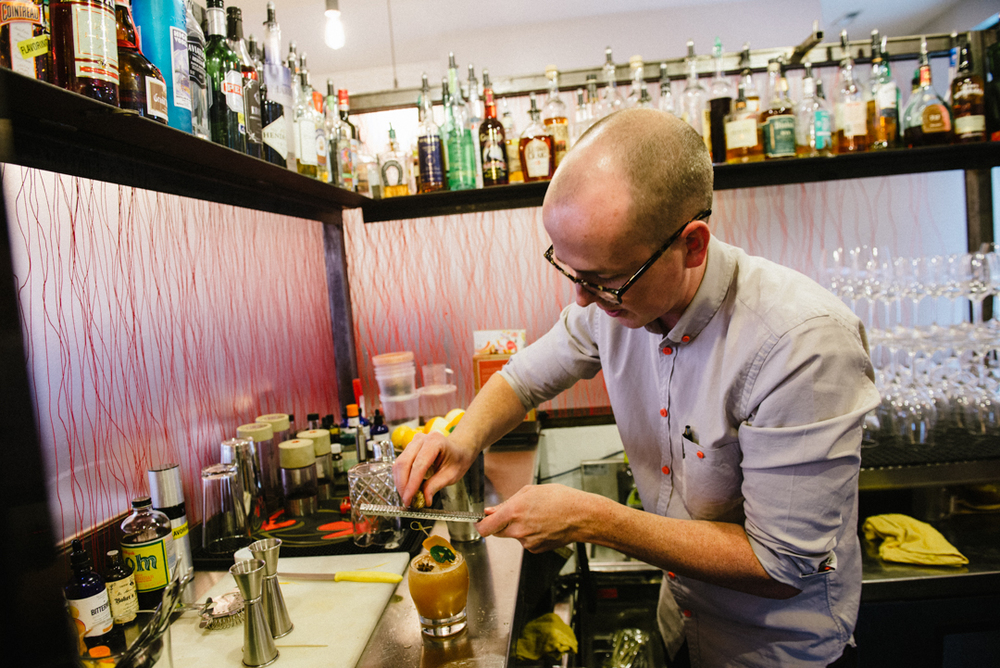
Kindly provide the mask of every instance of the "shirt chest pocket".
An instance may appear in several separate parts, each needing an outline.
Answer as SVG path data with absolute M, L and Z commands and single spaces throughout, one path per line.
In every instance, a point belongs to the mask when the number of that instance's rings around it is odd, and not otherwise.
M 742 455 L 738 440 L 709 447 L 703 447 L 682 436 L 684 452 L 683 487 L 681 495 L 688 513 L 693 520 L 731 521 L 742 516 L 742 474 L 740 466 Z

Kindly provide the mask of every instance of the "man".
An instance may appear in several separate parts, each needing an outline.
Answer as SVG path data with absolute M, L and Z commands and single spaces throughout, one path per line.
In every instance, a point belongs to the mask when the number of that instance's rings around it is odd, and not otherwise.
M 681 120 L 654 110 L 634 109 L 613 114 L 595 125 L 565 158 L 547 191 L 542 220 L 553 244 L 545 257 L 576 284 L 576 298 L 549 332 L 514 358 L 484 386 L 453 433 L 416 438 L 395 463 L 397 486 L 407 504 L 422 485 L 428 503 L 437 491 L 458 479 L 480 451 L 518 424 L 527 410 L 602 369 L 619 430 L 645 511 L 632 509 L 604 497 L 556 485 L 528 486 L 496 508 L 477 526 L 481 534 L 514 537 L 533 553 L 576 541 L 605 545 L 665 570 L 657 618 L 671 657 L 685 642 L 692 666 L 826 666 L 840 657 L 854 629 L 861 590 L 861 558 L 857 532 L 857 481 L 863 416 L 878 403 L 862 324 L 841 302 L 804 276 L 720 242 L 709 231 L 713 173 L 703 140 Z

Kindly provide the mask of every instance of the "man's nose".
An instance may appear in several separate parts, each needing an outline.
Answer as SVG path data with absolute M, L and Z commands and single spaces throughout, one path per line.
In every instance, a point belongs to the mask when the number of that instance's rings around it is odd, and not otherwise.
M 578 284 L 574 284 L 576 296 L 576 303 L 581 307 L 585 307 L 597 301 L 597 297 L 590 291 Z

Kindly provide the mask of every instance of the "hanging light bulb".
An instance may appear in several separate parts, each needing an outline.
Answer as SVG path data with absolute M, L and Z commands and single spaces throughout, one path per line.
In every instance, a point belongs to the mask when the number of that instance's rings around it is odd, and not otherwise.
M 341 21 L 339 6 L 339 0 L 326 0 L 326 14 L 325 41 L 326 45 L 332 49 L 341 49 L 345 44 L 345 38 L 343 25 Z

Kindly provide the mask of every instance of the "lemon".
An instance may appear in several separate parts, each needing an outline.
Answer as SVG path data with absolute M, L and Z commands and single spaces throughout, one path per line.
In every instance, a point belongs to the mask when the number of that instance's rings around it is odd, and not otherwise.
M 454 409 L 446 415 L 444 419 L 447 423 L 446 430 L 449 434 L 452 432 L 464 415 L 464 410 L 460 409 Z
M 437 416 L 428 421 L 424 428 L 425 433 L 431 433 L 433 430 L 441 433 L 447 433 L 446 426 L 447 428 L 447 423 L 443 417 Z
M 416 432 L 413 428 L 408 425 L 403 424 L 396 427 L 391 434 L 391 441 L 394 447 L 398 449 L 402 449 L 406 447 L 413 438 Z

